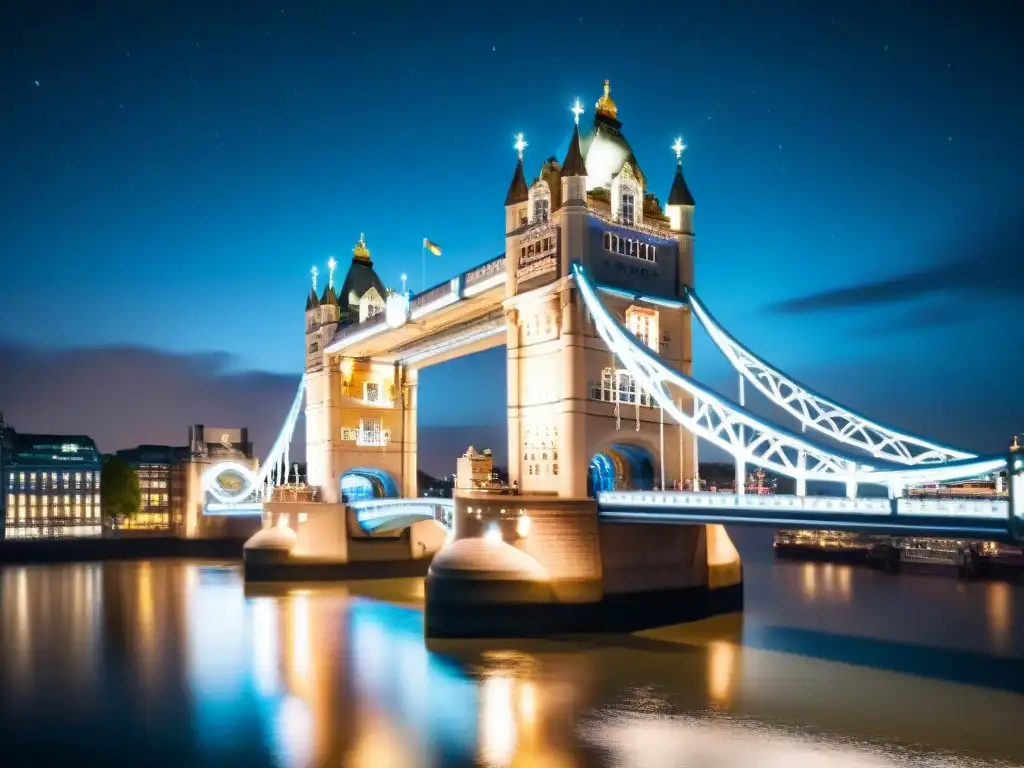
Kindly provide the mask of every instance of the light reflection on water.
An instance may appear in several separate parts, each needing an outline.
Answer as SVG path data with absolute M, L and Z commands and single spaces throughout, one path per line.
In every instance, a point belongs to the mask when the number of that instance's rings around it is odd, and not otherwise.
M 1024 746 L 1017 737 L 1024 704 L 1024 590 L 1020 585 L 959 583 L 942 577 L 893 577 L 837 565 L 747 565 L 748 611 L 742 623 L 733 617 L 634 635 L 516 642 L 423 642 L 421 580 L 270 590 L 244 587 L 238 568 L 185 562 L 143 562 L 0 568 L 0 729 L 7 765 L 131 764 L 289 766 L 332 764 L 351 766 L 543 765 L 831 767 L 998 765 L 997 759 L 1024 762 Z

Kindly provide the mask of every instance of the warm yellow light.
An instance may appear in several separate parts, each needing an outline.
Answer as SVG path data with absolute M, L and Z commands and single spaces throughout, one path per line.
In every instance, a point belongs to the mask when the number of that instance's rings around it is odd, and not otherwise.
M 488 528 L 484 536 L 485 540 L 492 543 L 498 543 L 504 541 L 500 529 L 496 523 L 491 523 Z
M 532 522 L 531 518 L 527 515 L 523 515 L 518 518 L 516 528 L 517 535 L 521 538 L 527 537 L 530 533 Z

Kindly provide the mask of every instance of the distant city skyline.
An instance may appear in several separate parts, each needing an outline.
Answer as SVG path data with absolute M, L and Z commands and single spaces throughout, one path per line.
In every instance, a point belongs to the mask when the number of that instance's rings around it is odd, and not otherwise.
M 577 97 L 589 114 L 608 77 L 628 136 L 653 190 L 665 201 L 675 160 L 674 137 L 685 139 L 687 178 L 696 199 L 696 282 L 701 295 L 724 324 L 752 348 L 800 380 L 881 420 L 977 451 L 1000 451 L 1024 426 L 1023 361 L 1011 348 L 1024 281 L 1021 267 L 1024 103 L 1008 97 L 1021 74 L 1012 23 L 995 12 L 966 21 L 957 4 L 860 6 L 726 3 L 643 24 L 643 57 L 607 57 L 594 42 L 637 38 L 614 5 L 592 2 L 584 14 L 526 3 L 511 17 L 504 9 L 415 7 L 383 23 L 365 10 L 324 4 L 214 12 L 189 0 L 173 10 L 115 4 L 99 11 L 56 11 L 17 1 L 0 10 L 0 90 L 11 109 L 0 136 L 11 160 L 0 169 L 9 215 L 0 292 L 0 407 L 19 430 L 90 433 L 105 451 L 146 442 L 172 442 L 192 422 L 251 425 L 258 452 L 270 445 L 302 367 L 302 307 L 311 268 L 335 256 L 343 270 L 362 231 L 385 284 L 418 288 L 423 237 L 444 249 L 428 261 L 428 282 L 435 283 L 503 251 L 501 202 L 515 163 L 513 136 L 526 133 L 525 163 L 531 179 L 547 156 L 564 157 Z M 419 401 L 422 428 L 476 425 L 486 434 L 504 428 L 504 355 L 496 351 L 425 371 Z M 698 377 L 734 396 L 736 387 L 722 360 L 698 333 L 694 358 Z M 540 28 L 552 33 L 551 56 L 523 56 Z M 502 437 L 486 447 L 505 453 Z

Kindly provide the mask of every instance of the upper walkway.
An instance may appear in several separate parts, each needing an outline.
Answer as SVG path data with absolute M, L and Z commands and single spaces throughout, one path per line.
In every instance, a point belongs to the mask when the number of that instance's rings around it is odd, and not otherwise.
M 1007 500 L 851 498 L 777 495 L 738 495 L 725 493 L 671 491 L 611 491 L 598 494 L 599 516 L 603 523 L 643 523 L 716 524 L 773 527 L 793 527 L 905 536 L 960 538 L 1019 542 L 1024 519 L 1019 509 L 1015 514 Z M 452 499 L 417 498 L 413 499 L 375 499 L 350 503 L 361 527 L 368 532 L 398 529 L 416 520 L 435 519 L 450 527 L 455 505 Z
M 1007 500 L 849 498 L 777 495 L 740 495 L 724 493 L 671 491 L 611 491 L 598 494 L 601 521 L 612 523 L 634 522 L 695 524 L 712 523 L 777 527 L 790 527 L 910 536 L 987 539 L 1011 542 L 1018 541 L 1024 518 L 1020 509 L 1014 511 Z

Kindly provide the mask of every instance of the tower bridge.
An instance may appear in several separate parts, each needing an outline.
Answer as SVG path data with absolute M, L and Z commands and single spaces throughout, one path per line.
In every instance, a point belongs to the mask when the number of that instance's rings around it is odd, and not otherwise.
M 309 554 L 353 559 L 357 541 L 409 535 L 411 556 L 429 560 L 427 626 L 431 634 L 483 634 L 619 627 L 627 614 L 641 625 L 736 609 L 742 601 L 741 565 L 722 524 L 816 527 L 1020 541 L 1024 536 L 1021 455 L 979 456 L 885 426 L 798 383 L 733 338 L 698 298 L 693 277 L 694 199 L 684 177 L 682 140 L 676 140 L 674 178 L 664 207 L 654 194 L 626 138 L 607 81 L 589 129 L 580 130 L 580 103 L 564 160 L 546 159 L 528 182 L 524 137 L 516 139 L 517 160 L 504 201 L 505 253 L 418 294 L 387 290 L 374 270 L 368 243 L 360 236 L 340 290 L 335 288 L 333 260 L 322 293 L 315 282 L 306 299 L 306 369 L 292 410 L 263 470 L 236 494 L 239 502 L 262 499 L 271 528 L 255 536 L 247 553 L 254 563 Z M 509 478 L 520 494 L 507 496 L 469 492 L 439 503 L 417 498 L 417 389 L 419 369 L 500 345 L 506 348 Z M 319 490 L 318 504 L 294 516 L 271 498 L 272 487 L 287 477 L 288 443 L 304 399 L 308 482 Z M 903 499 L 906 487 L 1005 473 L 1010 485 L 1010 500 L 984 503 Z M 736 371 L 740 390 L 735 401 L 711 390 L 692 377 L 691 323 L 695 317 Z M 735 495 L 665 490 L 697 485 L 699 440 L 726 451 L 736 464 Z M 752 465 L 795 479 L 794 497 L 743 498 L 743 478 Z M 800 424 L 797 432 L 754 414 L 744 405 L 747 385 Z M 807 497 L 809 481 L 832 483 L 843 496 L 825 499 Z M 885 488 L 889 498 L 859 498 L 861 490 L 872 486 Z

